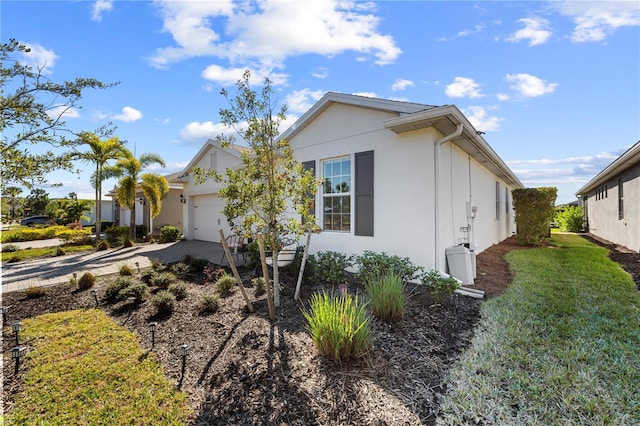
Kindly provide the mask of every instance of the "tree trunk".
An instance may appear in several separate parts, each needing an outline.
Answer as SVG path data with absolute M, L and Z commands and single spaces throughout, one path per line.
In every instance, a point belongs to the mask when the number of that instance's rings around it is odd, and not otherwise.
M 273 269 L 273 287 L 274 307 L 280 307 L 280 292 L 279 277 L 278 254 L 278 246 L 274 242 L 272 251 L 272 255 L 273 263 L 272 261 Z
M 134 197 L 134 202 L 130 210 L 130 229 L 129 236 L 131 240 L 131 241 L 135 241 L 135 199 Z
M 96 185 L 96 207 L 95 226 L 96 240 L 100 240 L 101 230 L 101 195 L 100 196 L 101 190 L 100 185 Z

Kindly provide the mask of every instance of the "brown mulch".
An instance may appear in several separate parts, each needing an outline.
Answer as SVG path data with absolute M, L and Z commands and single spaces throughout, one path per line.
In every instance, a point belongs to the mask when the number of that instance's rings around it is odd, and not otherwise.
M 468 344 L 479 317 L 481 301 L 455 294 L 440 305 L 434 305 L 430 296 L 421 286 L 409 286 L 412 295 L 404 320 L 392 323 L 372 320 L 372 348 L 365 357 L 347 365 L 336 365 L 318 355 L 306 329 L 302 309 L 305 305 L 293 300 L 294 280 L 285 278 L 281 305 L 275 321 L 269 321 L 265 294 L 257 294 L 247 284 L 246 288 L 256 312 L 249 313 L 239 288 L 230 296 L 222 299 L 218 313 L 205 315 L 198 308 L 203 295 L 216 293 L 213 284 L 203 284 L 200 276 L 188 284 L 188 297 L 178 303 L 175 313 L 166 318 L 156 318 L 149 300 L 130 310 L 125 301 L 111 304 L 101 301 L 100 308 L 117 322 L 136 334 L 143 348 L 152 349 L 148 321 L 159 322 L 155 346 L 151 352 L 162 365 L 168 378 L 179 388 L 188 393 L 193 410 L 191 425 L 233 424 L 238 425 L 405 425 L 434 424 L 449 367 Z M 49 289 L 46 296 L 36 299 L 26 300 L 23 293 L 4 294 L 2 305 L 10 306 L 8 322 L 3 328 L 4 384 L 5 410 L 20 389 L 27 365 L 14 377 L 10 351 L 14 343 L 10 322 L 44 313 L 96 307 L 91 291 L 80 292 L 64 284 Z M 502 293 L 511 280 L 503 255 L 510 250 L 523 248 L 511 238 L 484 251 L 477 258 L 477 278 L 475 287 L 486 291 L 488 298 Z M 177 348 L 184 343 L 191 345 L 185 373 L 181 375 L 181 360 Z M 302 288 L 304 301 L 316 290 L 334 291 L 332 286 Z M 112 277 L 99 278 L 99 292 Z M 362 291 L 353 283 L 347 288 L 351 294 Z M 244 282 L 249 283 L 251 271 L 247 271 Z

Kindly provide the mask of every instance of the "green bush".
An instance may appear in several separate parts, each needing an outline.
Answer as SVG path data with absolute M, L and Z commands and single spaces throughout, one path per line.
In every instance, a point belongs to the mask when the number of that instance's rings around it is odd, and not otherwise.
M 200 308 L 202 313 L 216 313 L 219 308 L 220 301 L 218 295 L 213 294 L 211 295 L 204 295 L 201 300 Z
M 101 240 L 98 244 L 96 249 L 98 250 L 96 251 L 101 251 L 108 250 L 110 247 L 109 242 L 106 240 Z
M 147 269 L 142 272 L 140 277 L 141 281 L 148 285 L 153 285 L 153 281 L 157 278 L 158 273 L 152 269 Z
M 550 233 L 550 225 L 553 220 L 555 211 L 554 207 L 557 194 L 557 188 L 553 187 L 541 187 L 539 188 L 517 188 L 512 191 L 513 203 L 513 207 L 515 211 L 515 220 L 517 224 L 517 240 L 524 245 L 539 245 Z
M 148 233 L 147 226 L 143 224 L 140 224 L 135 226 L 135 236 L 137 240 L 144 240 L 146 237 Z
M 171 265 L 170 270 L 177 276 L 183 278 L 187 277 L 191 272 L 191 268 L 190 265 L 184 262 L 178 262 Z
M 193 259 L 189 264 L 191 273 L 202 273 L 204 270 L 210 263 L 208 260 L 204 259 Z
M 155 307 L 157 315 L 168 315 L 172 314 L 175 308 L 176 304 L 176 297 L 172 293 L 167 290 L 162 290 L 152 297 L 151 304 Z
M 584 211 L 583 207 L 573 206 L 569 206 L 557 210 L 554 220 L 561 231 L 570 232 L 580 232 L 583 230 L 584 216 Z
M 129 266 L 125 264 L 121 266 L 119 270 L 119 275 L 122 276 L 132 276 L 133 274 L 133 269 Z
M 164 243 L 173 242 L 177 241 L 178 237 L 179 237 L 180 233 L 179 229 L 173 226 L 167 225 L 161 228 L 161 230 L 160 241 Z
M 334 284 L 345 283 L 348 279 L 346 269 L 353 265 L 350 257 L 343 253 L 332 251 L 326 251 L 324 252 L 319 252 L 314 255 L 310 255 L 307 260 L 307 265 L 310 275 L 309 280 L 315 284 L 325 283 Z
M 57 237 L 61 239 L 65 245 L 84 245 L 88 244 L 91 240 L 91 231 L 88 229 L 65 229 L 65 230 L 57 234 Z
M 338 363 L 360 356 L 365 353 L 370 344 L 370 319 L 366 310 L 366 304 L 361 303 L 357 298 L 347 294 L 336 296 L 324 292 L 312 294 L 310 302 L 310 312 L 303 311 L 313 341 L 319 352 Z
M 65 250 L 59 247 L 56 249 L 55 256 L 62 256 L 66 255 L 66 254 Z
M 173 294 L 178 301 L 183 299 L 186 298 L 187 294 L 187 287 L 184 283 L 180 282 L 172 284 L 168 287 L 168 291 Z
M 258 278 L 253 278 L 251 281 L 253 284 L 255 288 L 255 293 L 257 294 L 261 294 L 265 292 L 265 282 L 263 277 L 256 277 Z
M 42 297 L 46 295 L 47 294 L 47 290 L 43 287 L 37 286 L 39 287 L 30 287 L 25 290 L 25 297 L 28 299 L 32 299 Z
M 151 285 L 156 286 L 163 289 L 168 289 L 169 285 L 175 282 L 175 276 L 168 272 L 161 272 L 154 276 L 151 282 Z
M 120 290 L 117 296 L 117 300 L 126 300 L 127 298 L 134 297 L 136 300 L 136 302 L 140 302 L 144 300 L 147 295 L 149 290 L 146 284 L 139 282 L 135 282 L 130 285 Z
M 131 277 L 127 276 L 120 276 L 114 281 L 108 284 L 105 288 L 104 292 L 105 294 L 105 298 L 109 300 L 113 300 L 117 298 L 120 292 L 124 289 L 134 284 L 135 280 Z
M 436 269 L 423 274 L 420 278 L 422 283 L 428 290 L 434 299 L 436 304 L 440 303 L 450 296 L 454 291 L 460 287 L 458 281 L 452 277 L 443 277 Z
M 129 226 L 110 226 L 104 230 L 108 242 L 114 243 L 126 240 L 128 237 L 130 230 Z
M 359 281 L 364 284 L 376 278 L 391 274 L 399 276 L 403 282 L 412 281 L 422 269 L 411 262 L 408 257 L 401 258 L 395 255 L 392 256 L 385 253 L 378 253 L 370 251 L 365 251 L 360 255 L 355 257 L 355 262 L 359 271 L 357 276 Z
M 2 246 L 2 253 L 9 253 L 16 252 L 20 251 L 20 248 L 16 245 L 10 244 L 6 244 Z
M 234 287 L 236 283 L 236 281 L 234 277 L 225 272 L 218 279 L 215 284 L 221 296 L 225 296 L 229 294 Z
M 95 284 L 96 280 L 96 276 L 89 272 L 85 272 L 80 278 L 78 281 L 78 288 L 82 290 L 86 290 L 92 288 Z
M 406 303 L 405 287 L 404 283 L 399 275 L 389 274 L 367 281 L 366 288 L 369 298 L 369 305 L 373 314 L 377 317 L 384 320 L 395 320 L 401 318 L 404 314 Z
M 164 271 L 162 270 L 166 269 L 166 264 L 161 261 L 157 259 L 153 259 L 151 262 L 151 267 L 154 271 L 159 272 Z

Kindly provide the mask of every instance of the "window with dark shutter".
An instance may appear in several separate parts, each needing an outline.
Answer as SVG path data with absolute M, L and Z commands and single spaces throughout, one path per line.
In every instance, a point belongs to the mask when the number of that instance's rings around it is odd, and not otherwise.
M 374 236 L 374 151 L 366 151 L 366 152 L 355 153 L 355 235 L 362 236 Z

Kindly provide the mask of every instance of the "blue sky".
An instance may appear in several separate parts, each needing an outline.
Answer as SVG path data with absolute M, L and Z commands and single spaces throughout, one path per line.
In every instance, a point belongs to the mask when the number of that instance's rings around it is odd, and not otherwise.
M 138 153 L 155 152 L 165 159 L 168 167 L 159 173 L 180 172 L 207 139 L 223 131 L 217 112 L 227 103 L 219 93 L 222 87 L 231 88 L 244 69 L 250 69 L 259 88 L 265 76 L 271 78 L 279 101 L 289 107 L 287 124 L 291 124 L 328 90 L 436 105 L 456 104 L 526 186 L 558 186 L 558 204 L 574 200 L 574 192 L 640 138 L 640 2 L 632 1 L 613 2 L 409 1 L 356 2 L 319 0 L 309 1 L 46 1 L 3 0 L 0 6 L 2 43 L 14 38 L 33 48 L 31 54 L 19 59 L 44 67 L 45 76 L 56 82 L 86 76 L 121 85 L 104 91 L 87 91 L 77 110 L 70 111 L 65 120 L 71 129 L 92 131 L 111 120 L 117 127 L 116 134 Z M 78 164 L 88 171 L 76 174 L 56 172 L 49 179 L 64 186 L 47 189 L 52 197 L 61 197 L 72 191 L 92 199 L 89 166 Z

